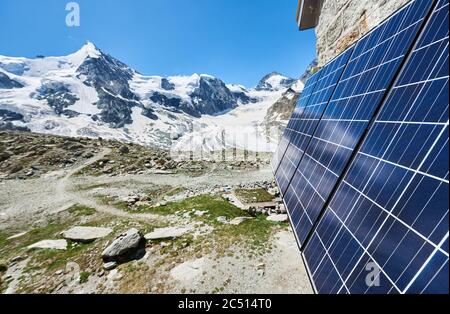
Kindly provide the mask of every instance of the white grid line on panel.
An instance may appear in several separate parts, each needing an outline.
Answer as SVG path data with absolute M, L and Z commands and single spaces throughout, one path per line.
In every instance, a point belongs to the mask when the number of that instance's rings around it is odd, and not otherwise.
M 396 32 L 395 34 L 388 38 L 378 43 L 371 48 L 367 50 L 364 50 L 364 52 L 350 60 L 350 62 L 354 62 L 353 61 L 358 59 L 368 53 L 371 52 L 381 45 L 392 39 L 400 33 L 414 26 L 418 23 L 423 21 L 423 18 L 418 20 L 414 23 Z M 360 41 L 364 39 L 365 37 L 370 35 L 374 33 L 376 29 L 382 26 L 390 20 L 386 20 L 385 22 L 381 24 L 366 35 L 361 38 Z M 398 27 L 402 27 L 405 19 L 407 15 L 407 13 L 405 13 L 405 15 L 402 21 L 403 22 L 400 22 Z M 379 35 L 381 39 L 383 33 Z M 408 8 L 408 12 L 409 10 L 411 8 Z M 367 44 L 368 42 L 364 43 Z
M 353 95 L 353 93 L 351 93 L 352 96 L 344 97 L 343 97 L 339 99 L 331 99 L 330 103 L 348 99 L 356 98 L 362 96 L 366 96 L 374 93 L 381 92 L 385 91 L 387 89 L 383 89 L 381 90 L 373 91 L 364 93 L 357 95 Z M 347 102 L 344 106 L 343 110 L 341 112 L 341 118 L 344 113 L 345 113 L 346 109 L 349 104 L 349 102 Z M 367 87 L 368 91 L 372 85 L 374 81 L 375 75 L 374 75 L 371 80 Z M 356 82 L 353 91 L 354 92 L 356 88 L 361 80 L 363 76 L 362 74 L 358 79 L 358 82 Z M 361 107 L 362 103 L 362 101 L 361 101 L 354 113 L 353 117 L 355 116 L 358 111 Z M 331 165 L 331 161 L 334 160 L 337 150 L 333 153 L 330 163 Z M 332 130 L 331 135 L 333 135 L 336 130 L 337 126 L 337 123 L 334 127 L 333 132 Z M 350 123 L 346 129 L 344 133 L 345 134 L 347 134 L 350 127 Z M 386 50 L 387 51 L 392 47 L 393 43 L 393 41 L 392 41 L 389 46 Z M 344 139 L 345 136 L 342 136 L 341 140 L 340 145 Z M 319 182 L 322 182 L 324 176 L 323 174 Z M 322 151 L 321 156 L 322 158 L 322 156 L 325 151 Z M 296 171 L 300 172 L 298 168 L 300 168 L 298 166 Z M 382 68 L 378 67 L 377 72 Z M 403 16 L 403 21 L 405 20 L 406 16 L 406 14 L 404 18 Z M 315 171 L 316 167 L 316 165 L 313 170 L 313 172 Z M 313 198 L 311 197 L 310 201 Z M 338 86 L 340 83 L 339 81 Z M 402 25 L 402 23 L 399 24 Z
M 360 262 L 358 260 L 358 263 L 356 265 Z M 420 169 L 420 168 L 419 167 L 419 169 Z M 351 273 L 350 274 L 351 276 Z
M 400 55 L 400 56 L 394 58 L 383 62 L 372 67 L 373 68 L 366 69 L 363 71 L 346 78 L 340 81 L 339 83 L 341 82 L 345 82 L 357 77 L 358 76 L 363 75 L 375 69 L 383 66 L 396 60 L 404 58 L 404 55 Z
M 403 291 L 403 293 L 406 293 L 408 290 L 426 267 L 438 251 L 443 251 L 441 247 L 449 237 L 449 232 L 447 232 L 447 233 L 444 237 L 439 244 L 439 246 L 435 248 L 433 252 L 423 264 L 419 270 L 415 275 L 410 282 Z M 429 284 L 435 278 L 433 277 L 430 281 Z M 434 275 L 436 276 L 439 272 L 438 272 Z M 423 289 L 425 290 L 428 285 Z
M 368 251 L 366 248 L 355 236 L 348 228 L 340 218 L 334 211 L 334 210 L 330 208 L 330 210 L 333 214 L 339 221 L 341 224 L 352 237 L 357 244 L 361 247 L 366 255 L 377 265 L 380 270 L 390 282 L 398 291 L 398 293 L 402 291 L 396 286 L 394 282 L 387 274 L 374 258 L 372 256 Z M 350 271 L 348 278 L 343 282 L 347 283 L 348 279 L 352 275 L 352 271 Z M 357 266 L 364 255 L 363 253 L 360 258 L 355 265 Z
M 372 238 L 372 239 L 366 247 L 370 247 L 373 242 L 374 242 L 378 235 L 381 231 L 390 216 L 388 214 L 384 220 L 380 227 L 379 226 L 378 230 Z M 392 210 L 396 207 L 398 203 L 401 199 L 403 195 L 409 187 L 411 183 L 414 179 L 417 173 L 415 173 L 411 178 L 401 194 L 398 198 L 397 202 L 393 205 L 391 210 L 388 212 L 392 212 Z M 429 150 L 428 154 L 424 158 L 422 162 L 422 164 L 424 163 L 438 141 L 443 134 L 443 133 L 445 129 L 444 127 L 440 135 L 436 137 L 436 139 L 432 146 Z M 345 282 L 347 282 L 356 268 L 363 256 L 359 259 L 359 260 L 355 265 L 355 266 L 349 276 L 347 277 Z M 385 236 L 379 241 L 380 244 L 389 231 L 390 227 L 389 230 L 385 232 Z M 328 208 L 334 213 L 333 209 L 330 207 Z M 420 169 L 422 165 L 421 165 L 417 168 Z M 343 224 L 344 228 L 348 228 L 344 225 Z M 378 162 L 378 166 L 380 163 L 382 162 Z M 375 249 L 375 251 L 378 247 L 378 245 Z M 372 259 L 376 264 L 376 261 Z
M 446 124 L 442 129 L 440 133 L 436 138 L 433 144 L 419 166 L 418 166 L 416 171 L 422 168 L 423 165 L 439 140 L 442 135 L 444 134 L 445 130 L 448 126 L 448 120 Z M 415 172 L 404 189 L 402 193 L 398 198 L 397 202 L 393 205 L 391 211 L 395 208 L 400 200 L 416 176 L 417 172 Z M 370 242 L 367 246 L 368 248 L 371 245 L 381 231 L 387 221 L 390 216 L 387 216 L 375 234 Z M 385 150 L 383 156 L 380 158 L 384 158 L 392 144 L 397 135 L 399 131 L 398 129 L 396 133 L 392 138 L 388 146 Z M 376 170 L 381 163 L 381 161 L 379 161 L 376 167 L 371 176 L 367 181 L 366 186 L 361 190 L 366 190 L 367 186 L 371 180 Z M 441 55 L 434 67 L 430 72 L 429 78 L 430 78 L 445 51 L 445 49 L 441 54 Z M 414 105 L 420 96 L 425 86 L 423 86 L 413 102 Z M 346 280 L 347 281 L 350 277 L 352 273 L 355 269 L 359 262 L 359 260 L 355 265 L 355 267 Z M 405 116 L 407 116 L 414 106 L 411 106 L 408 112 Z M 360 260 L 363 258 L 361 256 Z
M 416 171 L 416 169 L 411 168 L 397 163 L 386 160 L 382 158 L 377 157 L 366 153 L 361 152 L 357 153 L 367 157 L 372 158 L 379 161 L 398 167 L 409 171 Z M 418 170 L 417 173 L 430 178 L 449 184 L 449 180 L 432 175 L 422 171 Z
M 386 209 L 375 201 L 346 181 L 342 181 L 354 190 L 364 198 L 371 202 L 373 204 L 390 217 L 401 224 L 414 233 L 427 243 L 434 247 L 434 248 L 438 247 L 438 245 L 434 243 L 425 236 L 411 226 L 395 215 L 390 211 Z M 450 256 L 444 251 L 441 252 L 447 256 Z
M 326 256 L 328 256 L 329 259 L 339 277 L 339 278 L 341 281 L 341 289 L 344 288 L 346 289 L 349 294 L 350 292 L 347 287 L 341 276 L 341 275 L 330 255 L 328 249 L 327 249 L 319 235 L 315 232 L 320 242 L 326 253 L 322 259 L 315 272 L 313 276 L 314 276 L 317 271 L 318 271 Z M 328 278 L 331 273 L 329 273 L 327 277 Z

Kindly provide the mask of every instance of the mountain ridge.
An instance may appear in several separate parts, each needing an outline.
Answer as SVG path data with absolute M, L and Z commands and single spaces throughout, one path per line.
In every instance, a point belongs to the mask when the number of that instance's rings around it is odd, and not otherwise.
M 300 91 L 303 87 L 301 81 L 286 77 L 276 72 L 266 75 L 255 88 L 249 89 L 237 84 L 227 84 L 215 77 L 205 74 L 194 74 L 190 76 L 145 76 L 88 42 L 77 52 L 61 57 L 41 57 L 34 59 L 0 56 L 0 110 L 9 116 L 17 118 L 7 122 L 18 127 L 26 127 L 32 131 L 59 135 L 74 136 L 103 137 L 166 148 L 170 148 L 176 140 L 202 126 L 202 117 L 214 117 L 226 115 L 244 106 L 254 104 L 254 110 L 267 112 L 268 102 L 282 95 L 285 90 L 292 88 Z M 261 109 L 257 104 L 263 104 Z

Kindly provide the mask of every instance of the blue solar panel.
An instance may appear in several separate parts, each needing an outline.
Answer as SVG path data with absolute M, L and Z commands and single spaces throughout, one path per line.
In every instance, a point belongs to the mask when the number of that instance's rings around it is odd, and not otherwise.
M 301 120 L 304 110 L 308 103 L 310 99 L 311 94 L 314 92 L 317 80 L 320 76 L 320 72 L 314 74 L 308 79 L 302 92 L 297 103 L 296 107 L 280 141 L 280 143 L 272 161 L 272 168 L 275 174 L 280 163 L 283 158 L 292 136 L 293 130 L 295 130 Z
M 350 48 L 318 72 L 314 82 L 315 86 L 314 92 L 312 93 L 308 102 L 304 108 L 301 118 L 286 129 L 289 135 L 285 152 L 275 176 L 280 187 L 281 192 L 284 193 L 293 175 L 295 170 L 301 159 L 305 150 L 308 145 L 313 134 L 320 120 L 334 90 L 344 70 L 353 49 Z
M 448 113 L 449 81 L 448 0 L 440 0 L 437 4 L 411 55 L 371 127 L 364 142 L 335 193 L 304 251 L 304 256 L 319 293 L 449 293 L 448 269 L 449 204 L 449 147 Z M 366 281 L 368 273 L 367 268 L 368 263 L 380 270 L 378 285 L 368 285 Z
M 339 82 L 312 137 L 287 189 L 280 183 L 280 188 L 283 192 L 284 200 L 296 232 L 299 243 L 303 245 L 310 235 L 330 196 L 335 189 L 339 179 L 348 165 L 354 150 L 359 144 L 363 135 L 381 104 L 388 88 L 392 85 L 396 76 L 422 25 L 427 14 L 431 7 L 432 2 L 424 0 L 415 0 L 384 23 L 364 37 L 357 43 Z M 340 270 L 336 270 L 340 275 Z

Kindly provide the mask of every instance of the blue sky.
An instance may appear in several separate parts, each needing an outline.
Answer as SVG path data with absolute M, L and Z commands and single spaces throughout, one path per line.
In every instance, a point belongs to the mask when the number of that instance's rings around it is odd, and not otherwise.
M 77 50 L 87 41 L 93 42 L 101 49 L 146 75 L 174 75 L 198 73 L 207 73 L 218 77 L 228 83 L 239 83 L 249 87 L 256 85 L 260 78 L 271 71 L 277 71 L 296 78 L 301 75 L 307 66 L 315 57 L 315 36 L 314 31 L 299 32 L 296 26 L 295 19 L 297 0 L 112 0 L 78 0 L 81 10 L 81 25 L 77 28 L 68 28 L 65 23 L 66 15 L 65 7 L 68 0 L 0 0 L 0 55 L 34 57 L 39 54 L 48 56 L 65 55 Z

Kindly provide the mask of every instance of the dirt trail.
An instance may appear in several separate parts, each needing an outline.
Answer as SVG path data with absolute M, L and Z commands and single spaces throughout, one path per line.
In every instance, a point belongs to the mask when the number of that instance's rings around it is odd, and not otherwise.
M 150 185 L 165 185 L 206 190 L 212 185 L 231 186 L 253 182 L 271 180 L 272 176 L 270 169 L 266 168 L 257 171 L 219 170 L 215 166 L 203 176 L 193 177 L 186 174 L 144 174 L 140 175 L 128 174 L 117 176 L 111 176 L 107 175 L 98 177 L 86 176 L 75 176 L 75 174 L 84 168 L 97 162 L 111 153 L 111 149 L 103 148 L 100 152 L 88 160 L 76 165 L 69 169 L 63 169 L 48 173 L 39 178 L 27 180 L 9 180 L 0 182 L 0 230 L 15 226 L 24 225 L 34 222 L 46 221 L 52 214 L 65 210 L 71 206 L 78 204 L 94 208 L 100 212 L 123 218 L 129 218 L 144 221 L 153 221 L 161 219 L 158 215 L 133 213 L 126 212 L 102 203 L 87 191 L 80 190 L 78 186 L 86 186 L 98 184 L 113 185 L 118 183 L 126 190 L 132 191 Z
M 84 163 L 70 170 L 57 182 L 56 191 L 59 195 L 65 195 L 69 201 L 74 204 L 78 204 L 93 208 L 94 208 L 99 212 L 105 213 L 110 215 L 125 218 L 130 218 L 140 220 L 154 220 L 158 219 L 158 216 L 149 214 L 132 214 L 108 205 L 102 204 L 88 194 L 81 191 L 77 191 L 71 178 L 82 169 L 99 161 L 111 153 L 111 149 L 105 147 L 102 151 Z
M 0 182 L 0 230 L 17 225 L 26 225 L 30 222 L 36 222 L 43 221 L 49 217 L 49 214 L 56 213 L 65 210 L 71 206 L 78 204 L 94 208 L 100 212 L 124 218 L 130 218 L 140 220 L 154 220 L 157 216 L 149 214 L 133 214 L 122 211 L 112 206 L 102 204 L 93 197 L 82 191 L 77 191 L 75 181 L 74 175 L 84 168 L 97 162 L 106 156 L 112 151 L 108 148 L 104 148 L 100 152 L 90 159 L 70 169 L 51 172 L 38 179 L 26 180 L 12 180 Z M 90 178 L 92 182 L 98 178 Z

